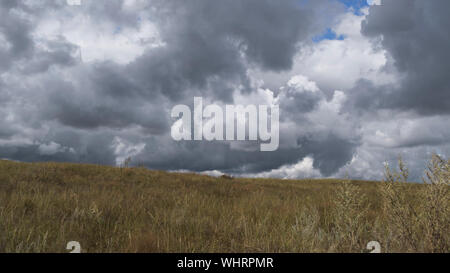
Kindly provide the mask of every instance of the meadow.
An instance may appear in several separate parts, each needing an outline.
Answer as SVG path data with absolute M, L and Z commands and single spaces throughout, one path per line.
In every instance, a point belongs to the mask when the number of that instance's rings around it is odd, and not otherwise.
M 218 178 L 193 174 L 184 174 L 156 171 L 135 167 L 121 167 L 60 163 L 21 163 L 9 161 L 0 161 L 0 252 L 68 252 L 65 245 L 70 241 L 79 241 L 83 252 L 223 252 L 228 253 L 267 252 L 368 252 L 366 246 L 369 241 L 379 241 L 382 252 L 450 252 L 449 226 L 450 216 L 449 197 L 450 163 L 434 155 L 425 179 L 427 183 L 405 183 L 409 172 L 401 160 L 397 171 L 386 168 L 385 181 L 379 182 L 336 180 L 332 179 L 304 180 L 250 179 L 225 177 Z

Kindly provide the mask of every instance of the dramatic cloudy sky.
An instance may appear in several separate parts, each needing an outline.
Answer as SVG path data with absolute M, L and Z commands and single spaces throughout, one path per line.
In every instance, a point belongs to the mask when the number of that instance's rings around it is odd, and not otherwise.
M 450 152 L 450 0 L 385 0 L 379 5 L 369 6 L 366 0 L 244 0 L 222 1 L 200 0 L 81 0 L 81 6 L 68 5 L 66 0 L 0 0 L 0 158 L 23 161 L 55 161 L 82 162 L 116 165 L 131 155 L 133 163 L 157 169 L 266 177 L 300 178 L 307 177 L 344 177 L 378 179 L 382 177 L 383 162 L 393 162 L 400 153 L 410 165 L 413 180 L 419 180 L 432 151 L 448 157 Z M 194 96 L 202 96 L 206 103 L 229 104 L 278 104 L 280 108 L 280 148 L 274 152 L 260 152 L 258 142 L 176 142 L 170 137 L 172 107 L 180 103 L 192 105 Z M 369 1 L 378 5 L 381 0 Z

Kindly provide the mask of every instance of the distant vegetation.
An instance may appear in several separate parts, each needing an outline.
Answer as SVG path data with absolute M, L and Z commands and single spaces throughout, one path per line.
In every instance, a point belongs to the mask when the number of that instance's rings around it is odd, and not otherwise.
M 216 178 L 192 174 L 179 174 L 125 167 L 119 168 L 91 165 L 51 163 L 18 163 L 0 160 L 0 252 L 67 252 L 66 245 L 68 241 L 79 241 L 83 252 L 368 252 L 365 247 L 369 241 L 379 241 L 382 252 L 450 252 L 449 205 L 450 162 L 433 155 L 425 184 L 402 183 L 407 179 L 408 171 L 400 159 L 399 172 L 386 167 L 386 182 L 374 182 L 333 180 L 305 180 L 293 181 L 269 179 L 246 179 L 226 177 Z

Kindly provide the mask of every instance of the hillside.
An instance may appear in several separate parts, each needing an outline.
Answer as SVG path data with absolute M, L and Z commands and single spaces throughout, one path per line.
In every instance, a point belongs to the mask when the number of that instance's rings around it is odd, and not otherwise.
M 366 245 L 369 241 L 379 241 L 383 251 L 448 251 L 448 221 L 444 224 L 438 248 L 435 241 L 426 241 L 428 231 L 409 215 L 405 206 L 397 219 L 410 225 L 410 237 L 403 237 L 402 225 L 392 221 L 391 209 L 385 206 L 387 183 L 358 181 L 346 182 L 339 180 L 306 180 L 292 181 L 269 179 L 236 179 L 216 178 L 192 174 L 182 174 L 153 171 L 142 168 L 120 168 L 92 165 L 53 163 L 19 163 L 0 160 L 0 252 L 67 252 L 66 245 L 69 241 L 79 241 L 83 252 L 348 252 L 367 252 Z M 422 195 L 425 185 L 397 183 L 403 189 L 397 205 L 406 200 L 409 207 L 422 212 Z M 448 186 L 444 193 L 444 207 L 448 210 Z

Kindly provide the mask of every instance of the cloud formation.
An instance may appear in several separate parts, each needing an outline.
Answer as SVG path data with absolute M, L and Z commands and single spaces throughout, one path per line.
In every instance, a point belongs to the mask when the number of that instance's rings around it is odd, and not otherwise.
M 60 161 L 119 164 L 128 157 L 132 157 L 132 164 L 141 164 L 153 169 L 178 170 L 266 177 L 272 176 L 290 178 L 349 175 L 356 178 L 378 179 L 383 162 L 403 153 L 415 168 L 413 179 L 418 180 L 425 159 L 432 150 L 448 156 L 450 148 L 448 131 L 450 102 L 448 52 L 450 38 L 447 30 L 450 22 L 446 13 L 447 1 L 384 1 L 382 5 L 364 7 L 357 14 L 338 1 L 272 1 L 268 0 L 214 1 L 113 0 L 109 1 L 82 0 L 82 6 L 69 6 L 65 0 L 7 1 L 0 2 L 0 158 L 28 161 Z M 280 149 L 271 153 L 259 152 L 259 144 L 252 142 L 175 142 L 170 136 L 170 109 L 178 103 L 192 105 L 194 96 L 201 96 L 210 103 L 225 104 L 278 104 L 280 108 Z M 327 29 L 332 30 L 339 39 L 314 40 Z
M 433 1 L 385 0 L 382 5 L 371 7 L 371 11 L 364 22 L 362 29 L 363 34 L 374 39 L 381 39 L 380 45 L 389 52 L 393 59 L 393 66 L 398 70 L 402 77 L 398 87 L 390 86 L 373 93 L 370 86 L 361 85 L 362 92 L 376 94 L 376 99 L 369 95 L 364 99 L 375 99 L 379 107 L 396 109 L 413 110 L 425 115 L 450 114 L 450 83 L 448 75 L 450 68 L 450 53 L 448 49 L 450 45 L 450 35 L 448 30 L 450 19 L 447 12 L 450 8 L 450 3 L 446 1 Z

